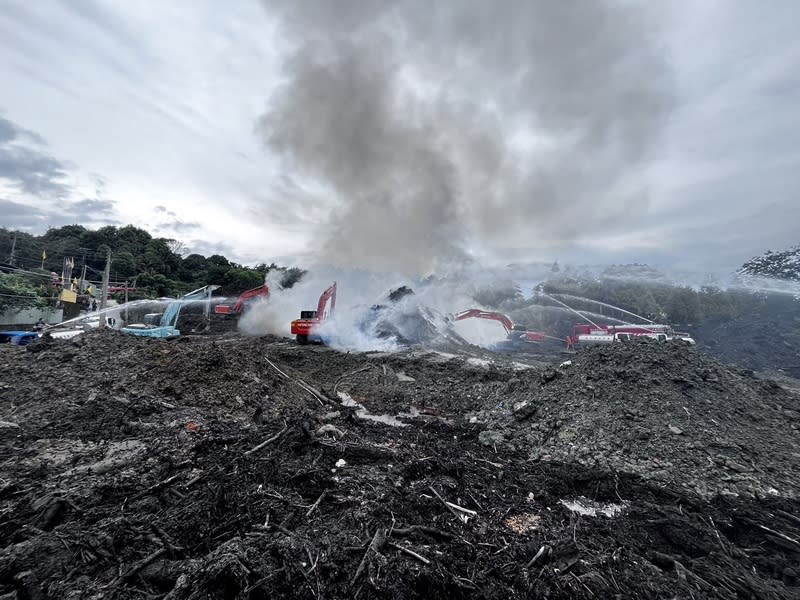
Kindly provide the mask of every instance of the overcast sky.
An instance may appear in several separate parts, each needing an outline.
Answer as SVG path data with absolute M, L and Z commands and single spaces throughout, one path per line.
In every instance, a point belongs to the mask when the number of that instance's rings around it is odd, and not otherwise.
M 240 262 L 309 261 L 316 251 L 335 264 L 382 269 L 409 267 L 421 274 L 468 257 L 498 261 L 644 262 L 703 271 L 736 267 L 752 255 L 800 243 L 800 3 L 793 0 L 676 1 L 667 3 L 575 1 L 565 10 L 543 1 L 438 3 L 435 12 L 419 0 L 340 2 L 334 11 L 324 1 L 184 0 L 128 2 L 105 0 L 0 0 L 0 226 L 39 233 L 70 222 L 92 227 L 131 223 L 155 234 L 183 240 L 193 252 L 222 253 Z

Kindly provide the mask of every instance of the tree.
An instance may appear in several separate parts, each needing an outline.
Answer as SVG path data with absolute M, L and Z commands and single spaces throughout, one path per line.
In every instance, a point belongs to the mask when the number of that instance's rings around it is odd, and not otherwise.
M 38 269 L 42 262 L 42 251 L 46 249 L 47 257 L 43 266 L 49 271 L 61 272 L 64 257 L 75 258 L 76 276 L 80 276 L 83 256 L 90 277 L 99 277 L 105 266 L 106 248 L 112 249 L 112 272 L 114 279 L 138 279 L 137 287 L 145 294 L 152 296 L 174 296 L 207 284 L 221 285 L 234 294 L 260 285 L 269 271 L 278 271 L 280 285 L 291 288 L 304 274 L 302 269 L 280 267 L 274 263 L 263 263 L 254 268 L 237 264 L 218 254 L 207 257 L 196 253 L 183 256 L 187 248 L 179 239 L 155 238 L 148 232 L 132 225 L 122 227 L 108 226 L 95 230 L 89 230 L 80 225 L 68 225 L 49 229 L 42 237 L 0 228 L 0 253 L 4 253 L 0 260 L 7 259 L 14 243 L 15 266 L 23 266 L 28 269 Z
M 151 234 L 144 230 L 131 225 L 127 225 L 116 230 L 116 238 L 119 243 L 139 250 L 143 249 L 152 238 Z M 102 230 L 108 230 L 111 228 L 105 228 Z
M 203 255 L 197 254 L 190 254 L 181 260 L 181 265 L 177 275 L 179 280 L 187 283 L 198 284 L 194 286 L 197 287 L 207 280 L 206 276 L 208 265 L 207 259 Z
M 233 268 L 226 271 L 223 280 L 223 287 L 227 294 L 239 294 L 246 290 L 257 287 L 264 282 L 264 275 L 252 269 L 240 268 Z
M 47 259 L 43 261 L 43 266 L 49 270 L 60 273 L 63 266 L 63 261 L 65 257 L 69 257 L 76 258 L 81 256 L 81 243 L 83 236 L 88 232 L 84 227 L 77 225 L 68 225 L 58 228 L 51 228 L 40 238 L 43 250 L 46 250 Z M 41 250 L 38 255 L 41 259 Z
M 165 241 L 170 251 L 174 254 L 183 257 L 183 255 L 187 253 L 188 248 L 187 248 L 186 244 L 181 241 L 173 239 L 166 239 Z
M 288 269 L 284 269 L 284 274 L 280 281 L 281 287 L 287 289 L 292 287 L 305 275 L 306 271 L 297 267 L 293 267 Z
M 144 251 L 144 270 L 148 272 L 170 274 L 179 270 L 181 258 L 170 250 L 167 240 L 161 238 L 157 238 L 149 241 Z
M 278 269 L 279 268 L 274 262 L 269 265 L 265 263 L 261 263 L 255 266 L 254 269 L 255 270 L 265 274 L 274 269 Z
M 665 307 L 669 321 L 675 324 L 693 324 L 701 318 L 700 303 L 697 293 L 689 287 L 679 287 L 675 288 Z
M 44 307 L 48 305 L 49 295 L 47 288 L 43 285 L 37 285 L 29 276 L 25 276 L 8 273 L 0 273 L 0 312 L 9 308 Z
M 225 285 L 225 276 L 231 266 L 229 261 L 224 256 L 218 255 L 213 255 L 207 258 L 207 264 L 206 275 L 207 279 L 206 283 L 210 284 Z
M 180 293 L 177 284 L 162 274 L 158 273 L 143 273 L 137 277 L 137 288 L 144 289 L 149 296 L 154 297 L 176 296 Z
M 43 237 L 46 240 L 50 240 L 68 238 L 80 239 L 82 235 L 86 233 L 87 229 L 80 225 L 66 225 L 58 228 L 49 228 Z
M 138 273 L 137 262 L 133 254 L 128 251 L 112 252 L 112 270 L 117 276 L 125 279 L 134 277 Z
M 714 286 L 703 286 L 700 291 L 699 297 L 702 313 L 704 318 L 712 317 L 731 318 L 735 316 L 737 312 L 735 300 L 735 296 Z

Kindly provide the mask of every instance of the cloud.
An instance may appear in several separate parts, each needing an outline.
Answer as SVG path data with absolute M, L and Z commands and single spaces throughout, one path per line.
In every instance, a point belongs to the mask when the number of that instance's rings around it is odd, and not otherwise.
M 28 230 L 36 227 L 45 222 L 47 217 L 45 213 L 37 208 L 32 206 L 10 200 L 0 199 L 0 212 L 3 216 L 3 226 L 13 230 Z
M 23 203 L 5 199 L 0 199 L 0 213 L 3 217 L 3 226 L 9 229 L 27 231 L 42 231 L 49 227 L 57 227 L 65 225 L 77 224 L 85 226 L 89 224 L 100 225 L 118 225 L 122 223 L 114 217 L 114 203 L 110 201 L 93 199 L 85 199 L 78 201 L 67 201 L 56 204 L 43 203 L 39 204 Z
M 45 141 L 40 135 L 36 133 L 21 127 L 15 123 L 1 116 L 0 117 L 0 144 L 3 144 L 14 141 L 18 138 L 40 145 L 45 145 Z
M 3 226 L 28 231 L 41 231 L 46 228 L 71 224 L 90 225 L 113 225 L 121 223 L 116 217 L 116 202 L 103 197 L 106 185 L 105 177 L 93 173 L 89 177 L 95 188 L 95 197 L 73 198 L 80 192 L 75 185 L 63 181 L 69 178 L 70 165 L 55 158 L 45 151 L 46 143 L 42 136 L 0 116 L 0 180 L 6 180 L 10 185 L 10 194 L 21 199 L 0 199 L 0 212 L 3 218 Z
M 68 166 L 38 147 L 44 145 L 44 141 L 39 135 L 29 131 L 0 116 L 0 179 L 4 179 L 21 192 L 37 196 L 63 198 L 72 191 L 72 186 L 66 183 Z
M 177 221 L 164 222 L 157 225 L 158 229 L 175 231 L 177 233 L 182 233 L 193 232 L 203 227 L 199 222 L 187 222 L 176 220 Z
M 113 213 L 115 206 L 115 202 L 110 200 L 92 199 L 87 198 L 70 204 L 70 208 L 78 213 L 91 214 L 99 213 L 102 214 L 109 214 Z
M 164 206 L 162 205 L 158 205 L 154 207 L 155 212 L 163 213 L 167 215 L 175 217 L 177 216 L 175 212 L 168 209 Z
M 159 222 L 154 226 L 157 232 L 167 234 L 167 235 L 192 233 L 196 235 L 198 231 L 203 229 L 203 224 L 198 221 L 187 221 L 179 217 L 177 212 L 169 209 L 163 205 L 156 205 L 153 209 L 157 214 L 159 219 L 166 219 Z
M 188 252 L 196 254 L 200 254 L 207 257 L 214 255 L 221 255 L 230 258 L 236 255 L 234 247 L 229 244 L 222 242 L 215 242 L 199 239 L 193 239 L 187 243 Z

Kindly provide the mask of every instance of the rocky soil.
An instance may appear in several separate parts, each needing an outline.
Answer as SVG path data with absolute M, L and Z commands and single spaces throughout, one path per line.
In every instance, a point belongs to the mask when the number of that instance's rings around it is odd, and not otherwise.
M 800 415 L 797 395 L 774 381 L 756 378 L 752 372 L 724 366 L 695 349 L 680 342 L 666 344 L 643 340 L 635 343 L 589 348 L 560 365 L 535 374 L 532 382 L 529 373 L 509 380 L 499 402 L 477 410 L 472 419 L 488 426 L 479 438 L 489 445 L 506 445 L 525 450 L 533 459 L 569 461 L 601 468 L 638 473 L 651 479 L 675 482 L 702 495 L 795 496 L 800 489 Z
M 0 598 L 486 598 L 796 598 L 800 594 L 799 403 L 797 393 L 745 371 L 728 368 L 688 346 L 641 343 L 594 349 L 550 364 L 474 350 L 419 350 L 394 353 L 344 353 L 274 338 L 243 338 L 234 333 L 166 341 L 130 338 L 108 331 L 28 347 L 0 347 Z

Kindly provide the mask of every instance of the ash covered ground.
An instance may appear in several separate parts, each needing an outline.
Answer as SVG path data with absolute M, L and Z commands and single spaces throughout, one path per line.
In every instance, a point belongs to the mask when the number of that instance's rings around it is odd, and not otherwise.
M 0 598 L 509 598 L 796 598 L 800 592 L 800 398 L 791 387 L 721 363 L 684 344 L 633 343 L 589 349 L 573 356 L 498 355 L 464 345 L 383 353 L 348 353 L 273 337 L 247 338 L 231 332 L 165 341 L 131 338 L 107 330 L 40 344 L 25 352 L 9 345 L 0 349 Z

